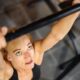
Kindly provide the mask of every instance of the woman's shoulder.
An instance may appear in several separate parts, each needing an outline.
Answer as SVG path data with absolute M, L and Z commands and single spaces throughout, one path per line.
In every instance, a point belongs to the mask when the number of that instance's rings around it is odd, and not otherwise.
M 34 43 L 34 51 L 35 49 L 34 60 L 35 64 L 40 65 L 41 65 L 43 58 L 43 53 L 45 52 L 42 51 L 41 44 L 41 40 L 37 41 Z

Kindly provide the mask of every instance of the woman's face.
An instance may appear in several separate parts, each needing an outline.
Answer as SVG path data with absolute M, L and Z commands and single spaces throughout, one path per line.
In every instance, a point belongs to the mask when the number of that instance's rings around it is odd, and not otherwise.
M 29 37 L 25 35 L 23 36 L 22 36 L 8 43 L 7 49 L 8 53 L 8 59 L 16 69 L 21 69 L 19 68 L 28 69 L 32 69 L 34 66 L 34 49 L 32 43 L 30 41 Z

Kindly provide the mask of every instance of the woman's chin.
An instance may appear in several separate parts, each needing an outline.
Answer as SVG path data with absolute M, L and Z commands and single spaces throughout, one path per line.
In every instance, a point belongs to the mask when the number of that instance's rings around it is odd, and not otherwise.
M 34 63 L 32 62 L 28 64 L 26 64 L 26 67 L 31 69 L 34 68 Z

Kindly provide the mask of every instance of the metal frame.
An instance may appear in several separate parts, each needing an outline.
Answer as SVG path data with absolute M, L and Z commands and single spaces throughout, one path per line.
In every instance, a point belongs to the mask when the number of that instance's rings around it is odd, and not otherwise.
M 14 32 L 11 32 L 9 33 L 5 36 L 7 41 L 13 40 L 14 39 L 20 36 L 30 32 L 34 30 L 38 29 L 45 26 L 46 25 L 50 24 L 51 23 L 64 17 L 75 12 L 80 10 L 80 4 L 76 4 L 78 5 L 75 5 L 71 7 L 61 11 L 55 14 L 50 15 L 44 18 L 34 22 L 19 29 Z

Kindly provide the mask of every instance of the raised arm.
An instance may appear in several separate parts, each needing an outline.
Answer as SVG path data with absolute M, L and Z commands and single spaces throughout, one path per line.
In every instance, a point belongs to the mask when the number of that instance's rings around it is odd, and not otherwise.
M 3 49 L 6 45 L 6 42 L 4 37 L 7 32 L 7 30 L 4 26 L 3 28 L 0 28 L 0 80 L 4 80 L 3 77 L 4 79 L 4 74 L 5 70 L 4 72 L 6 64 L 6 63 L 4 59 L 2 53 L 3 55 L 2 51 L 2 47 Z
M 57 43 L 65 37 L 65 36 L 70 30 L 73 25 L 73 24 L 79 15 L 80 13 L 80 11 L 77 12 L 65 17 L 57 22 L 56 24 L 52 26 L 52 30 L 51 31 L 48 35 L 49 36 L 44 37 L 46 38 L 42 40 L 37 42 L 36 44 L 35 42 L 35 46 L 40 47 L 37 49 L 40 49 L 38 50 L 42 52 L 40 54 L 45 52 L 47 50 L 51 48 Z M 73 4 L 74 2 L 74 4 L 79 3 L 80 3 L 80 0 L 74 0 Z

